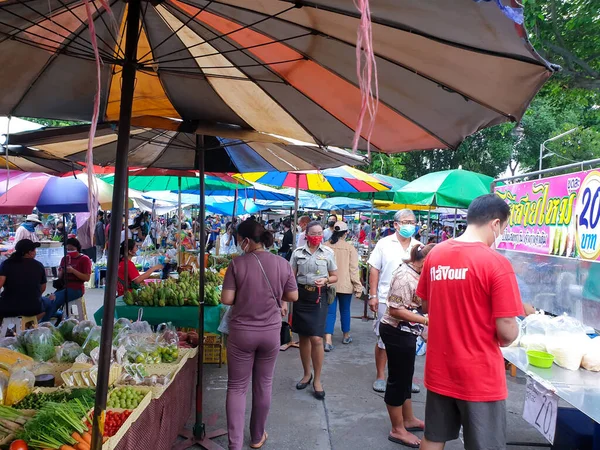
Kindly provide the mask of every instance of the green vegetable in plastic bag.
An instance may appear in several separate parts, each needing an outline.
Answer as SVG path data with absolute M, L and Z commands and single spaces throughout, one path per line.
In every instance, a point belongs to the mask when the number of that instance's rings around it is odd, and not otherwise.
M 73 341 L 73 330 L 76 325 L 78 325 L 79 321 L 73 318 L 70 318 L 63 321 L 59 324 L 57 328 L 62 335 L 66 341 Z
M 0 338 L 0 347 L 2 348 L 6 348 L 10 350 L 18 352 L 26 355 L 26 351 L 22 345 L 17 337 L 6 337 L 4 338 Z
M 58 346 L 64 343 L 65 341 L 64 337 L 62 335 L 54 325 L 49 322 L 43 322 L 38 326 L 47 328 L 51 330 L 52 334 L 53 345 Z
M 101 334 L 101 326 L 95 326 L 90 331 L 87 338 L 82 347 L 83 352 L 88 356 L 90 356 L 92 350 L 100 346 Z
M 72 341 L 76 342 L 80 345 L 83 346 L 90 332 L 95 326 L 94 322 L 88 321 L 82 321 L 74 327 L 72 333 L 72 337 L 73 337 Z
M 24 334 L 25 347 L 28 355 L 36 361 L 41 362 L 47 362 L 55 356 L 55 348 L 53 341 L 52 331 L 50 329 L 43 327 L 35 329 L 27 330 Z
M 80 345 L 74 342 L 67 341 L 57 349 L 57 353 L 56 356 L 58 361 L 62 363 L 74 363 L 76 358 L 80 355 L 83 351 Z

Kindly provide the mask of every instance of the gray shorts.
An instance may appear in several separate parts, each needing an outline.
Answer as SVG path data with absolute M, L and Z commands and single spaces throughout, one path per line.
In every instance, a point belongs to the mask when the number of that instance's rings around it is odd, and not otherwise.
M 506 401 L 484 402 L 473 402 L 456 399 L 428 391 L 426 400 L 425 429 L 424 435 L 427 440 L 440 443 L 458 439 L 461 425 L 463 429 L 464 445 L 466 450 L 497 450 L 506 448 Z

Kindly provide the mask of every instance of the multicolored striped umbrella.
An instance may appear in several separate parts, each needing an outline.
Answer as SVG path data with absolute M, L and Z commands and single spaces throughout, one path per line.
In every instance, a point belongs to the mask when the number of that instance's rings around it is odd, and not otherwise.
M 35 207 L 42 213 L 72 213 L 88 211 L 88 188 L 83 182 L 75 178 L 63 178 L 37 173 L 22 179 L 22 181 L 12 186 L 0 196 L 0 214 L 30 214 Z
M 251 133 L 225 127 L 209 127 L 163 118 L 140 117 L 133 120 L 134 125 L 130 133 L 128 162 L 130 167 L 148 168 L 148 175 L 159 169 L 176 170 L 192 170 L 197 168 L 197 135 L 202 134 L 202 144 L 205 150 L 205 171 L 224 173 L 231 172 L 318 170 L 347 164 L 352 165 L 364 163 L 364 157 L 340 149 L 311 146 L 291 145 L 283 139 L 255 132 Z M 78 125 L 67 127 L 42 129 L 10 135 L 9 160 L 20 161 L 23 166 L 32 167 L 31 171 L 67 171 L 81 167 L 85 161 L 90 125 Z M 93 144 L 94 163 L 101 166 L 112 166 L 115 162 L 119 123 L 105 123 L 99 125 Z M 4 164 L 0 153 L 0 168 Z M 209 133 L 218 133 L 216 138 Z
M 96 88 L 96 70 L 101 71 L 100 120 L 118 120 L 125 82 L 123 66 L 135 67 L 132 116 L 156 116 L 234 125 L 241 130 L 251 130 L 293 138 L 299 141 L 350 148 L 363 104 L 356 66 L 357 29 L 363 29 L 360 12 L 352 1 L 328 0 L 221 0 L 107 1 L 117 22 L 116 27 L 100 2 L 81 0 L 0 0 L 0 87 L 0 115 L 91 121 Z M 500 2 L 429 0 L 371 0 L 372 37 L 380 103 L 375 115 L 372 146 L 386 152 L 457 147 L 464 137 L 490 125 L 520 119 L 531 99 L 554 70 L 529 45 L 525 28 L 498 7 Z M 88 4 L 103 65 L 97 69 L 86 8 Z M 138 47 L 130 63 L 124 49 Z M 367 117 L 361 133 L 365 138 L 370 124 Z M 127 17 L 135 28 L 136 32 L 128 33 Z M 359 140 L 359 148 L 367 147 L 364 139 Z
M 338 168 L 328 169 L 321 171 L 299 172 L 262 172 L 235 174 L 234 177 L 244 181 L 257 182 L 268 185 L 280 187 L 289 187 L 298 188 L 304 190 L 326 192 L 375 192 L 386 191 L 390 189 L 390 185 L 368 174 L 349 166 L 343 166 Z
M 87 212 L 88 180 L 86 174 L 81 173 L 63 177 L 57 177 L 42 173 L 0 169 L 0 213 L 29 214 L 35 206 L 43 213 L 74 212 Z M 112 203 L 113 187 L 100 179 L 96 180 L 99 206 L 103 209 L 111 209 Z M 142 195 L 130 189 L 130 198 L 138 198 Z M 132 201 L 129 206 L 133 206 Z

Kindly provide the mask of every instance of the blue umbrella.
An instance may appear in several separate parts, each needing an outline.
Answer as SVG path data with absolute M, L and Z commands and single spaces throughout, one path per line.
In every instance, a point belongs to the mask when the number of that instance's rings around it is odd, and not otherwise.
M 268 209 L 268 207 L 255 204 L 252 200 L 246 199 L 239 199 L 235 203 L 232 197 L 206 197 L 206 209 L 211 212 L 217 214 L 229 216 L 233 216 L 234 204 L 237 205 L 235 209 L 237 214 L 253 214 L 258 213 L 263 210 Z
M 372 206 L 370 201 L 361 200 L 345 197 L 332 197 L 325 200 L 333 206 L 331 209 L 354 210 L 370 210 Z

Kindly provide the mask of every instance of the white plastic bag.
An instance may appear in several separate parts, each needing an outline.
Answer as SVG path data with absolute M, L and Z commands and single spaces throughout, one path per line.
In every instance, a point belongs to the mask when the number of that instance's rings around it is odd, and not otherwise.
M 231 319 L 232 311 L 232 310 L 231 306 L 227 306 L 227 308 L 224 314 L 223 315 L 220 323 L 218 329 L 219 332 L 225 335 L 228 335 L 230 331 L 229 328 L 229 323 Z
M 591 371 L 600 372 L 600 338 L 591 339 L 587 348 L 587 352 L 583 355 L 581 366 L 586 369 Z
M 553 317 L 539 314 L 534 314 L 526 317 L 521 324 L 521 330 L 519 334 L 519 345 L 527 350 L 546 351 L 546 331 Z
M 552 319 L 547 330 L 547 339 L 546 344 L 547 352 L 554 355 L 556 364 L 568 370 L 578 370 L 581 365 L 583 357 L 587 352 L 591 340 L 585 333 L 583 325 L 577 319 L 564 315 Z

